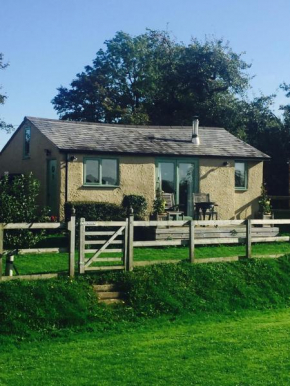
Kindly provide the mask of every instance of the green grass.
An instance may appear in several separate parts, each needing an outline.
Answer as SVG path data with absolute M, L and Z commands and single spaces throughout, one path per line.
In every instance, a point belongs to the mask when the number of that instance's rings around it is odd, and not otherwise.
M 28 274 L 43 273 L 53 273 L 65 271 L 68 271 L 68 253 L 62 253 L 56 254 L 49 253 L 45 254 L 33 254 L 19 255 L 15 257 L 15 265 L 20 275 Z M 163 248 L 134 248 L 134 261 L 141 261 L 166 260 L 170 259 L 183 260 L 188 259 L 189 252 L 187 247 L 167 247 Z M 199 246 L 195 248 L 196 258 L 209 258 L 218 257 L 241 256 L 245 255 L 245 245 L 219 245 L 217 246 Z M 277 242 L 275 243 L 265 243 L 253 244 L 252 249 L 252 253 L 257 255 L 290 254 L 290 243 L 284 242 Z M 112 252 L 111 257 L 118 257 L 120 254 Z M 108 254 L 103 254 L 102 257 L 108 257 Z M 78 253 L 76 253 L 76 261 L 78 257 Z
M 228 385 L 290 385 L 290 309 L 255 312 L 245 312 L 241 315 L 200 317 L 184 316 L 176 318 L 165 318 L 145 321 L 137 326 L 125 325 L 117 331 L 68 333 L 61 337 L 48 340 L 10 344 L 2 347 L 0 353 L 0 384 L 17 386 L 34 385 L 99 385 L 203 385 L 207 386 Z

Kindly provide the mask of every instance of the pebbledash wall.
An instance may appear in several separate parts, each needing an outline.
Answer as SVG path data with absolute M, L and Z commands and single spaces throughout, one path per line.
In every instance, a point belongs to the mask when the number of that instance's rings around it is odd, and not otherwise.
M 30 155 L 27 159 L 23 159 L 24 132 L 25 124 L 15 134 L 0 155 L 0 172 L 1 176 L 6 170 L 10 173 L 27 173 L 32 172 L 41 183 L 39 205 L 47 205 L 47 161 L 54 158 L 57 162 L 58 172 L 58 203 L 60 219 L 64 217 L 64 206 L 65 200 L 72 201 L 100 201 L 120 204 L 125 194 L 139 194 L 145 196 L 150 210 L 152 207 L 155 195 L 155 157 L 147 156 L 113 156 L 119 160 L 119 187 L 89 187 L 83 185 L 83 159 L 88 154 L 74 154 L 77 158 L 75 162 L 67 161 L 68 154 L 59 152 L 55 145 L 51 142 L 37 129 L 30 125 L 31 130 Z M 263 172 L 263 162 L 248 162 L 248 189 L 243 191 L 235 190 L 234 168 L 235 161 L 227 159 L 229 166 L 223 166 L 224 159 L 209 159 L 199 158 L 199 192 L 210 193 L 211 199 L 218 204 L 219 219 L 249 218 L 258 210 L 258 198 L 260 194 Z M 66 180 L 66 169 L 69 173 Z
M 199 191 L 207 193 L 210 193 L 211 200 L 218 204 L 217 210 L 219 214 L 219 219 L 241 219 L 251 217 L 258 211 L 258 200 L 261 190 L 263 171 L 263 162 L 248 162 L 248 189 L 243 191 L 235 190 L 235 164 L 234 160 L 228 161 L 230 166 L 224 167 L 223 165 L 224 159 L 200 159 L 199 161 Z M 133 156 L 122 156 L 118 157 L 119 163 L 120 183 L 118 187 L 91 187 L 83 186 L 83 158 L 87 155 L 79 154 L 74 154 L 77 158 L 77 162 L 69 162 L 68 171 L 68 201 L 102 201 L 120 204 L 125 194 L 139 194 L 144 196 L 148 203 L 149 208 L 152 208 L 153 203 L 155 196 L 155 174 L 156 170 L 154 157 Z M 65 179 L 65 169 L 63 164 L 62 171 L 62 180 Z M 64 197 L 62 197 L 60 202 L 64 202 Z

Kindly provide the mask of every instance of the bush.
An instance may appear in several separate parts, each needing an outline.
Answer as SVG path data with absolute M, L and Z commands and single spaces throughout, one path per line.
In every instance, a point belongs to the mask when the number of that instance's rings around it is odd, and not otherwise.
M 117 221 L 125 219 L 126 216 L 125 209 L 119 205 L 103 202 L 67 202 L 65 205 L 65 217 L 67 222 L 71 215 L 72 211 L 72 207 L 74 207 L 76 211 L 76 219 L 84 218 L 89 221 L 113 221 L 117 220 Z
M 126 211 L 127 215 L 131 206 L 133 209 L 134 216 L 136 220 L 143 220 L 146 214 L 147 207 L 147 203 L 145 198 L 143 196 L 139 195 L 125 195 L 123 200 L 122 205 Z
M 42 222 L 47 214 L 47 209 L 40 210 L 36 201 L 39 194 L 39 189 L 40 183 L 35 179 L 32 174 L 26 175 L 11 176 L 7 175 L 0 180 L 0 222 L 4 223 L 27 222 Z M 5 231 L 5 238 L 4 240 L 6 248 L 13 248 L 30 247 L 36 244 L 44 235 L 44 231 L 16 230 L 18 231 Z

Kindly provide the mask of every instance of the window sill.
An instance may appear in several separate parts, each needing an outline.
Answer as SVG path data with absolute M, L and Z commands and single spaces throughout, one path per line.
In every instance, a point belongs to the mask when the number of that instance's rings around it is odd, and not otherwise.
M 27 160 L 31 158 L 30 156 L 23 156 L 23 160 Z
M 99 188 L 103 189 L 110 188 L 110 189 L 115 188 L 120 188 L 120 185 L 105 185 L 89 184 L 83 184 L 82 187 L 85 188 Z
M 246 191 L 249 189 L 247 188 L 239 188 L 235 187 L 235 191 L 239 192 L 240 191 Z

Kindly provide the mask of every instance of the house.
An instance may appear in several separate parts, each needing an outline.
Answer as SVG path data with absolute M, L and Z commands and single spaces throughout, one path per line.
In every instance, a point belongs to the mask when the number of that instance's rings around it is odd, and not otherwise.
M 0 173 L 31 173 L 41 182 L 40 205 L 50 205 L 53 214 L 63 218 L 65 201 L 103 201 L 121 204 L 124 195 L 131 194 L 144 195 L 151 209 L 158 186 L 165 192 L 174 192 L 177 201 L 183 208 L 187 215 L 192 215 L 192 193 L 197 192 L 210 193 L 211 200 L 218 204 L 219 219 L 249 218 L 257 211 L 263 173 L 263 161 L 270 159 L 267 155 L 237 138 L 222 128 L 208 127 L 199 127 L 197 118 L 192 126 L 186 127 L 128 126 L 122 125 L 76 122 L 26 117 L 3 149 L 0 156 Z

